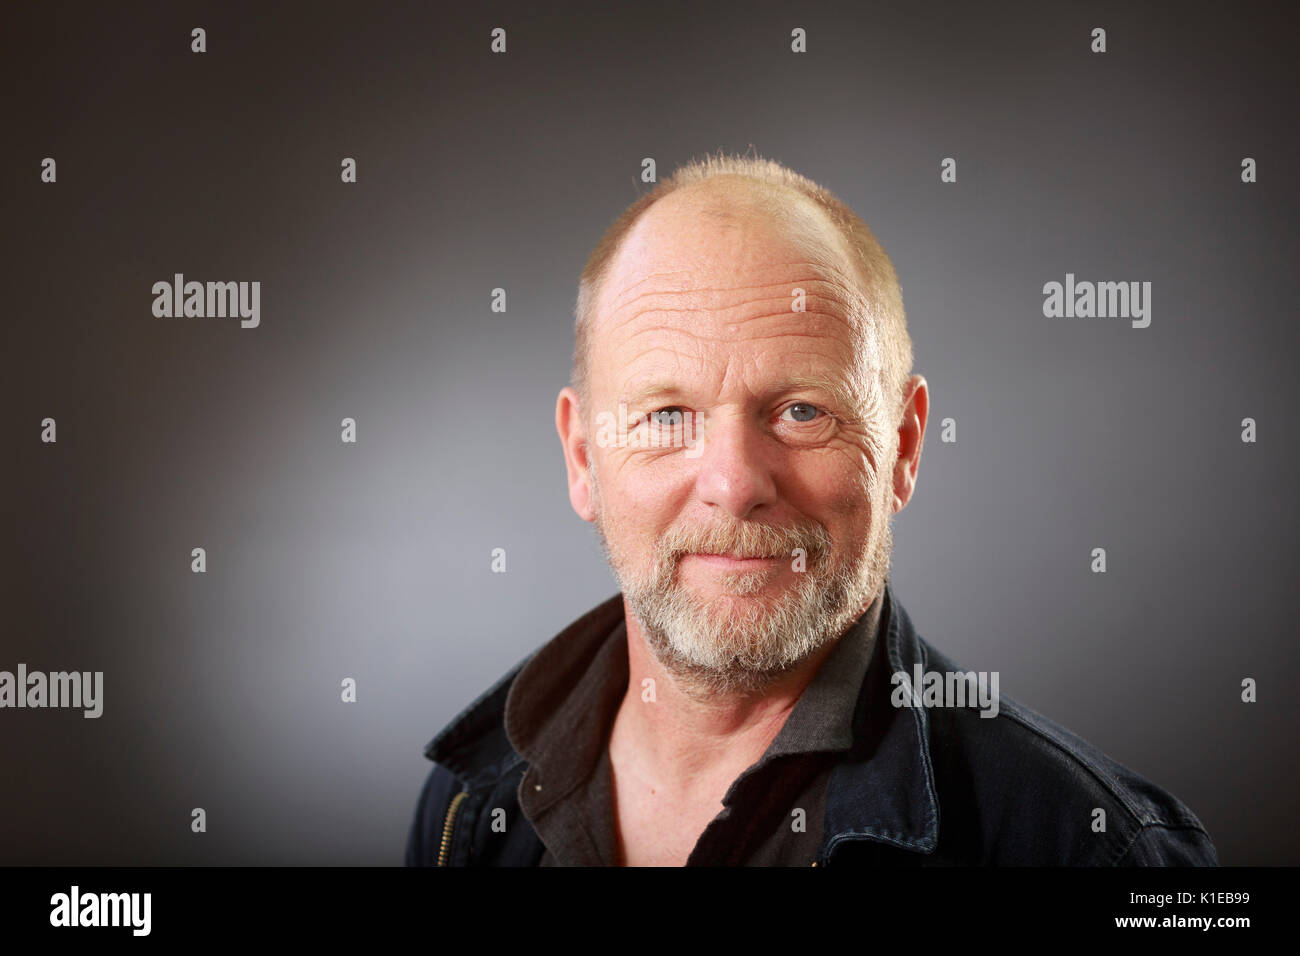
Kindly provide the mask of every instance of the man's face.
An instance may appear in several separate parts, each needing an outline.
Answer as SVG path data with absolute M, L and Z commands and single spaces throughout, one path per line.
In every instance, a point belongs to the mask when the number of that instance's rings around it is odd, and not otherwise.
M 601 292 L 591 336 L 589 409 L 585 409 L 593 518 L 624 594 L 658 659 L 672 672 L 709 691 L 758 690 L 842 632 L 877 595 L 890 565 L 894 421 L 881 420 L 894 406 L 879 400 L 878 351 L 850 324 L 843 285 L 811 263 L 790 234 L 814 235 L 826 228 L 811 210 L 796 208 L 793 221 L 780 226 L 744 202 L 722 206 L 707 191 L 687 190 L 669 195 L 651 208 L 626 239 Z M 596 417 L 604 411 L 617 418 L 622 401 L 628 418 L 691 416 L 696 446 L 597 442 Z M 805 292 L 805 311 L 792 309 L 796 287 Z

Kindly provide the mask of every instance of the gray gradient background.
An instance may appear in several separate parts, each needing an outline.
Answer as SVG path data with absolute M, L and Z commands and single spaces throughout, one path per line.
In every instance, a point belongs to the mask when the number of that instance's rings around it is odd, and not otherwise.
M 1271 7 L 1002 4 L 958 12 L 820 4 L 707 8 L 636 4 L 621 8 L 290 7 L 215 4 L 102 7 L 37 4 L 4 11 L 5 512 L 1 668 L 104 670 L 105 716 L 88 721 L 75 711 L 0 710 L 0 863 L 49 864 L 398 863 L 422 778 L 426 740 L 511 665 L 616 588 L 591 529 L 570 511 L 552 407 L 568 372 L 576 275 L 602 230 L 639 192 L 640 158 L 655 156 L 661 177 L 693 154 L 753 147 L 833 189 L 868 221 L 894 258 L 933 412 L 915 499 L 895 521 L 894 588 L 922 634 L 969 668 L 1000 671 L 1002 690 L 1065 725 L 1185 800 L 1207 825 L 1225 863 L 1300 863 L 1295 713 L 1296 429 L 1297 98 L 1291 21 Z M 1152 324 L 1043 318 L 1041 285 L 1070 271 L 1081 279 L 1152 281 Z M 263 321 L 153 318 L 151 284 L 178 272 L 193 280 L 261 280 Z M 509 54 L 488 55 L 489 30 L 508 28 Z M 359 184 L 339 183 L 340 157 L 359 159 Z M 809 54 L 787 52 L 794 25 L 809 30 Z M 1241 156 L 1258 159 L 1260 182 L 1239 182 Z M 38 182 L 42 157 L 58 159 L 58 185 Z M 341 677 L 358 679 L 359 703 L 339 703 Z M 1089 31 L 1106 26 L 1110 52 L 1090 54 Z M 1259 703 L 1239 702 L 1241 677 L 1259 680 Z M 339 443 L 342 417 L 359 421 L 359 444 Z M 959 183 L 939 183 L 943 156 L 958 158 Z M 209 53 L 188 52 L 194 25 L 207 27 Z M 58 419 L 58 444 L 38 441 L 42 417 Z M 1259 444 L 1239 442 L 1244 416 L 1259 420 Z M 1089 573 L 1094 546 L 1108 548 L 1109 573 Z M 192 547 L 208 549 L 208 574 L 190 573 Z M 938 421 L 957 418 L 958 442 L 940 443 Z M 508 289 L 508 314 L 488 310 L 493 287 Z M 494 547 L 508 549 L 508 574 L 489 572 Z M 207 808 L 208 833 L 189 832 L 194 806 Z

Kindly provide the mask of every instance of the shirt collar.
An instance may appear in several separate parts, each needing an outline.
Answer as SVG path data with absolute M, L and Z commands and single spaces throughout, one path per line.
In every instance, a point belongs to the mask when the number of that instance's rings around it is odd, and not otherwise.
M 837 642 L 797 701 L 789 716 L 763 756 L 763 760 L 781 755 L 825 751 L 849 750 L 854 740 L 853 720 L 857 700 L 870 662 L 880 623 L 883 598 L 878 596 Z

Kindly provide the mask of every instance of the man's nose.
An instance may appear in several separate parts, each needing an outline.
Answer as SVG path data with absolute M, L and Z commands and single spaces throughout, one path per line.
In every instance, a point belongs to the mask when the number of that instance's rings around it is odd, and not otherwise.
M 715 414 L 701 440 L 700 468 L 696 481 L 697 493 L 705 503 L 723 508 L 739 519 L 748 519 L 756 509 L 776 502 L 776 487 L 766 457 L 766 439 L 756 424 L 746 420 L 744 416 Z

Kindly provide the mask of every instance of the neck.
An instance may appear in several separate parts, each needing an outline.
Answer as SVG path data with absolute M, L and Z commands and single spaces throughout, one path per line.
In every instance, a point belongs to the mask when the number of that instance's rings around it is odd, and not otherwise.
M 716 789 L 716 779 L 730 781 L 760 758 L 780 730 L 799 699 L 837 643 L 838 637 L 758 690 L 703 693 L 684 676 L 667 669 L 651 651 L 638 620 L 625 603 L 629 673 L 628 687 L 615 719 L 610 741 L 611 753 L 636 769 L 638 776 L 669 791 L 691 790 L 690 781 L 699 780 L 704 789 Z M 652 679 L 653 699 L 644 683 Z

